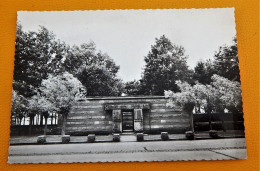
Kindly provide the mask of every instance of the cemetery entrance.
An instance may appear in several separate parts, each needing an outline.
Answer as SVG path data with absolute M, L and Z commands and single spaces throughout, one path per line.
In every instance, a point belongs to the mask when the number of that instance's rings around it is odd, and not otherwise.
M 134 123 L 133 110 L 123 110 L 122 113 L 122 131 L 125 132 L 133 132 L 134 130 Z
M 76 102 L 68 115 L 66 129 L 66 133 L 70 135 L 102 134 L 141 133 L 159 133 L 163 132 L 176 133 L 184 133 L 190 129 L 190 119 L 189 114 L 185 113 L 179 107 L 169 108 L 167 105 L 169 99 L 162 96 L 140 96 L 136 97 L 97 97 L 89 98 Z M 62 119 L 59 123 L 60 123 L 59 127 L 61 128 Z

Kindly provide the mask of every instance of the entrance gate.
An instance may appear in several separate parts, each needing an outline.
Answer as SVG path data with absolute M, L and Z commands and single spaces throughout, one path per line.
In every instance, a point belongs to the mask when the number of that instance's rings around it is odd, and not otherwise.
M 125 132 L 133 132 L 134 130 L 134 122 L 133 111 L 129 111 L 125 112 L 123 110 L 122 115 L 122 131 Z
M 144 103 L 140 102 L 138 103 L 125 103 L 109 104 L 105 104 L 104 108 L 108 111 L 112 111 L 113 133 L 132 132 L 143 132 L 143 110 L 150 110 L 150 104 L 148 103 Z

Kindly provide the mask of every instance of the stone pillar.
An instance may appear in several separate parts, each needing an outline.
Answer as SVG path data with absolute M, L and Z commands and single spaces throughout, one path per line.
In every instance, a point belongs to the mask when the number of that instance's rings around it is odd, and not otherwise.
M 121 110 L 113 110 L 112 113 L 113 129 L 113 133 L 121 133 L 122 131 L 122 121 Z
M 143 113 L 142 109 L 134 109 L 134 131 L 137 132 L 143 132 Z

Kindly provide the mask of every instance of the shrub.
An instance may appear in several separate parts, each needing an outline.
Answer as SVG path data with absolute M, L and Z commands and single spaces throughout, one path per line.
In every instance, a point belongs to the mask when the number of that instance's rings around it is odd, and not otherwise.
M 161 139 L 165 141 L 169 139 L 168 132 L 161 132 Z

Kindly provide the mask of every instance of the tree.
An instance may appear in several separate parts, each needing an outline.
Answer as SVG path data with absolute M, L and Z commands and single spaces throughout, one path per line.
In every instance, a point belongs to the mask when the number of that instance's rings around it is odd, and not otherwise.
M 15 125 L 18 118 L 19 125 L 21 125 L 22 121 L 22 120 L 26 115 L 28 102 L 25 97 L 22 97 L 24 96 L 18 94 L 15 90 L 12 90 L 12 101 L 11 116 L 15 118 Z
M 141 95 L 140 88 L 141 90 L 141 85 L 140 81 L 133 80 L 135 81 L 130 81 L 125 83 L 124 92 L 126 95 Z
M 223 106 L 221 105 L 220 104 L 219 97 L 218 93 L 217 88 L 211 85 L 204 85 L 197 83 L 199 84 L 197 84 L 193 86 L 193 90 L 196 95 L 198 100 L 197 101 L 197 106 L 198 104 L 199 108 L 203 108 L 205 112 L 209 115 L 209 124 L 210 130 L 212 130 L 212 126 L 211 122 L 212 112 L 215 111 L 221 107 Z
M 89 89 L 88 95 L 109 96 L 117 96 L 121 94 L 123 90 L 123 83 L 117 76 L 119 68 L 111 58 L 105 53 L 97 52 L 94 42 L 85 43 L 80 46 L 75 46 L 71 47 L 56 39 L 54 34 L 46 28 L 41 26 L 38 32 L 24 32 L 21 25 L 18 23 L 17 32 L 15 58 L 14 79 L 13 84 L 14 90 L 15 90 L 26 98 L 29 98 L 35 95 L 35 91 L 41 84 L 42 80 L 47 79 L 48 74 L 57 75 L 61 74 L 66 71 L 72 74 L 80 80 L 85 87 Z M 110 88 L 106 92 L 104 90 L 106 86 Z M 89 76 L 89 72 L 96 75 Z M 102 90 L 96 92 L 95 89 Z M 89 71 L 93 69 L 93 72 Z
M 35 115 L 43 112 L 38 112 L 38 108 L 41 106 L 37 103 L 38 97 L 37 90 L 41 84 L 42 80 L 47 78 L 48 74 L 53 73 L 51 74 L 62 72 L 61 61 L 66 52 L 66 45 L 56 40 L 55 35 L 50 31 L 46 28 L 41 26 L 38 32 L 23 32 L 22 27 L 19 23 L 17 26 L 17 33 L 15 49 L 14 79 L 13 84 L 13 89 L 16 91 L 27 100 L 29 104 L 26 108 L 26 116 L 30 117 L 29 128 L 29 133 L 31 133 L 31 127 L 34 120 Z M 41 119 L 43 116 L 41 113 Z M 42 124 L 42 118 L 41 121 Z
M 123 85 L 122 80 L 117 77 L 117 75 L 119 68 L 111 58 L 105 53 L 100 52 L 96 52 L 96 47 L 94 42 L 91 42 L 80 45 L 82 46 L 73 46 L 70 50 L 65 60 L 63 65 L 66 70 L 71 73 L 78 78 L 88 91 L 87 92 L 87 96 L 120 96 L 123 90 Z
M 213 82 L 212 85 L 217 88 L 218 88 L 218 96 L 221 101 L 222 105 L 226 108 L 231 111 L 242 112 L 242 104 L 241 89 L 240 82 L 236 81 L 231 81 L 226 78 L 222 77 L 218 75 L 213 75 L 212 78 Z
M 213 82 L 212 84 L 216 87 L 218 87 L 218 94 L 220 103 L 223 105 L 222 109 L 225 108 L 232 112 L 233 116 L 234 124 L 234 128 L 238 127 L 237 126 L 237 114 L 241 112 L 243 112 L 242 103 L 241 91 L 240 82 L 236 81 L 231 81 L 223 77 L 216 75 L 212 76 Z
M 238 113 L 238 112 L 242 112 L 242 105 L 241 94 L 240 83 L 235 81 L 231 81 L 226 78 L 222 77 L 218 75 L 214 74 L 211 79 L 213 83 L 205 85 L 198 83 L 192 86 L 185 82 L 178 82 L 177 84 L 180 88 L 181 92 L 175 93 L 171 91 L 165 91 L 165 96 L 173 99 L 179 105 L 183 107 L 183 109 L 189 113 L 192 113 L 192 111 L 195 107 L 204 109 L 206 113 L 210 116 L 209 121 L 209 126 L 212 130 L 211 120 L 211 116 L 212 112 L 217 112 L 224 113 L 224 109 L 227 109 L 233 112 L 234 115 Z
M 192 112 L 197 102 L 197 98 L 194 92 L 193 91 L 193 87 L 187 83 L 185 82 L 180 82 L 180 81 L 176 83 L 179 86 L 180 90 L 180 92 L 174 93 L 173 91 L 169 90 L 164 93 L 166 98 L 170 98 L 170 100 L 168 104 L 166 104 L 170 107 L 174 107 L 176 104 L 182 107 L 184 111 L 185 111 L 189 114 L 190 118 L 190 128 L 192 132 L 194 132 L 193 113 L 194 112 Z
M 235 37 L 233 40 L 233 44 L 229 45 L 230 46 L 225 45 L 221 46 L 214 56 L 215 62 L 214 60 L 214 65 L 217 72 L 215 73 L 217 74 L 228 79 L 232 81 L 236 81 L 240 82 L 239 65 L 238 56 L 237 45 L 237 41 Z
M 171 91 L 165 91 L 165 96 L 173 98 L 176 101 L 177 105 L 182 106 L 184 111 L 185 111 L 190 114 L 190 123 L 192 131 L 194 132 L 193 119 L 193 111 L 195 107 L 202 108 L 203 108 L 210 117 L 209 122 L 210 130 L 212 129 L 211 120 L 211 114 L 215 108 L 218 103 L 218 91 L 211 85 L 205 85 L 198 83 L 192 86 L 186 82 L 178 82 L 177 84 L 180 88 L 181 92 L 175 93 Z
M 183 47 L 175 45 L 167 38 L 164 35 L 159 38 L 160 39 L 156 38 L 155 44 L 151 46 L 151 50 L 145 58 L 145 66 L 141 81 L 142 84 L 141 91 L 148 95 L 163 95 L 164 90 L 171 90 L 175 92 L 180 91 L 175 81 L 178 80 L 187 81 L 191 81 L 192 71 L 188 68 L 186 60 L 187 60 L 187 56 L 185 55 L 185 51 Z
M 52 111 L 57 110 L 53 103 L 52 103 L 49 101 L 43 96 L 38 92 L 37 91 L 36 95 L 32 96 L 28 101 L 29 105 L 28 110 L 28 115 L 30 119 L 29 126 L 29 134 L 31 134 L 31 128 L 33 120 L 36 115 L 40 115 L 44 117 L 45 119 L 44 135 L 46 135 L 47 129 L 47 120 L 49 115 L 48 112 Z
M 199 61 L 197 64 L 194 69 L 194 74 L 193 79 L 197 81 L 202 84 L 210 84 L 212 82 L 211 78 L 216 72 L 215 68 L 214 67 L 213 62 L 210 60 L 206 60 L 208 61 L 203 62 L 205 61 Z
M 34 90 L 40 86 L 42 80 L 47 78 L 48 73 L 53 73 L 55 70 L 53 64 L 57 64 L 57 61 L 51 61 L 61 56 L 63 49 L 61 44 L 55 38 L 54 34 L 44 27 L 40 27 L 40 30 L 37 32 L 23 32 L 22 27 L 19 23 L 17 26 L 17 34 L 15 48 L 14 76 L 13 87 L 19 94 L 24 96 L 25 98 L 33 96 L 35 92 Z
M 212 80 L 211 84 L 205 85 L 198 83 L 197 84 L 193 86 L 193 90 L 196 95 L 200 101 L 198 101 L 203 109 L 208 113 L 214 112 L 218 112 L 223 113 L 225 109 L 229 109 L 227 110 L 232 111 L 234 110 L 238 112 L 242 112 L 242 105 L 241 92 L 240 83 L 236 81 L 231 81 L 226 78 L 222 77 L 218 75 L 214 74 L 211 78 Z
M 123 90 L 123 84 L 121 80 L 117 78 L 116 78 L 104 67 L 103 66 L 91 65 L 92 66 L 88 66 L 79 74 L 78 78 L 82 83 L 88 91 L 87 94 L 89 96 L 120 96 Z
M 236 38 L 233 39 L 233 44 L 220 46 L 218 51 L 214 53 L 214 59 L 212 62 L 211 60 L 203 61 L 198 62 L 194 69 L 195 70 L 193 78 L 198 81 L 198 82 L 207 85 L 205 84 L 210 84 L 212 81 L 211 77 L 215 74 L 226 78 L 232 81 L 236 81 L 240 82 L 239 67 L 238 63 L 237 42 Z
M 62 135 L 65 135 L 67 116 L 72 106 L 76 101 L 85 97 L 86 92 L 85 88 L 77 78 L 76 78 L 71 74 L 67 72 L 63 73 L 55 76 L 51 74 L 49 75 L 47 79 L 43 80 L 40 88 L 39 89 L 40 93 L 51 103 L 54 105 L 56 110 L 61 114 L 63 118 L 62 131 Z
M 87 43 L 89 44 L 85 43 L 80 46 L 77 46 L 75 45 L 69 48 L 67 52 L 68 52 L 62 65 L 65 69 L 68 72 L 75 76 L 79 75 L 85 67 L 90 65 L 91 63 L 90 64 L 91 59 L 95 58 L 96 48 L 94 42 L 91 42 Z

